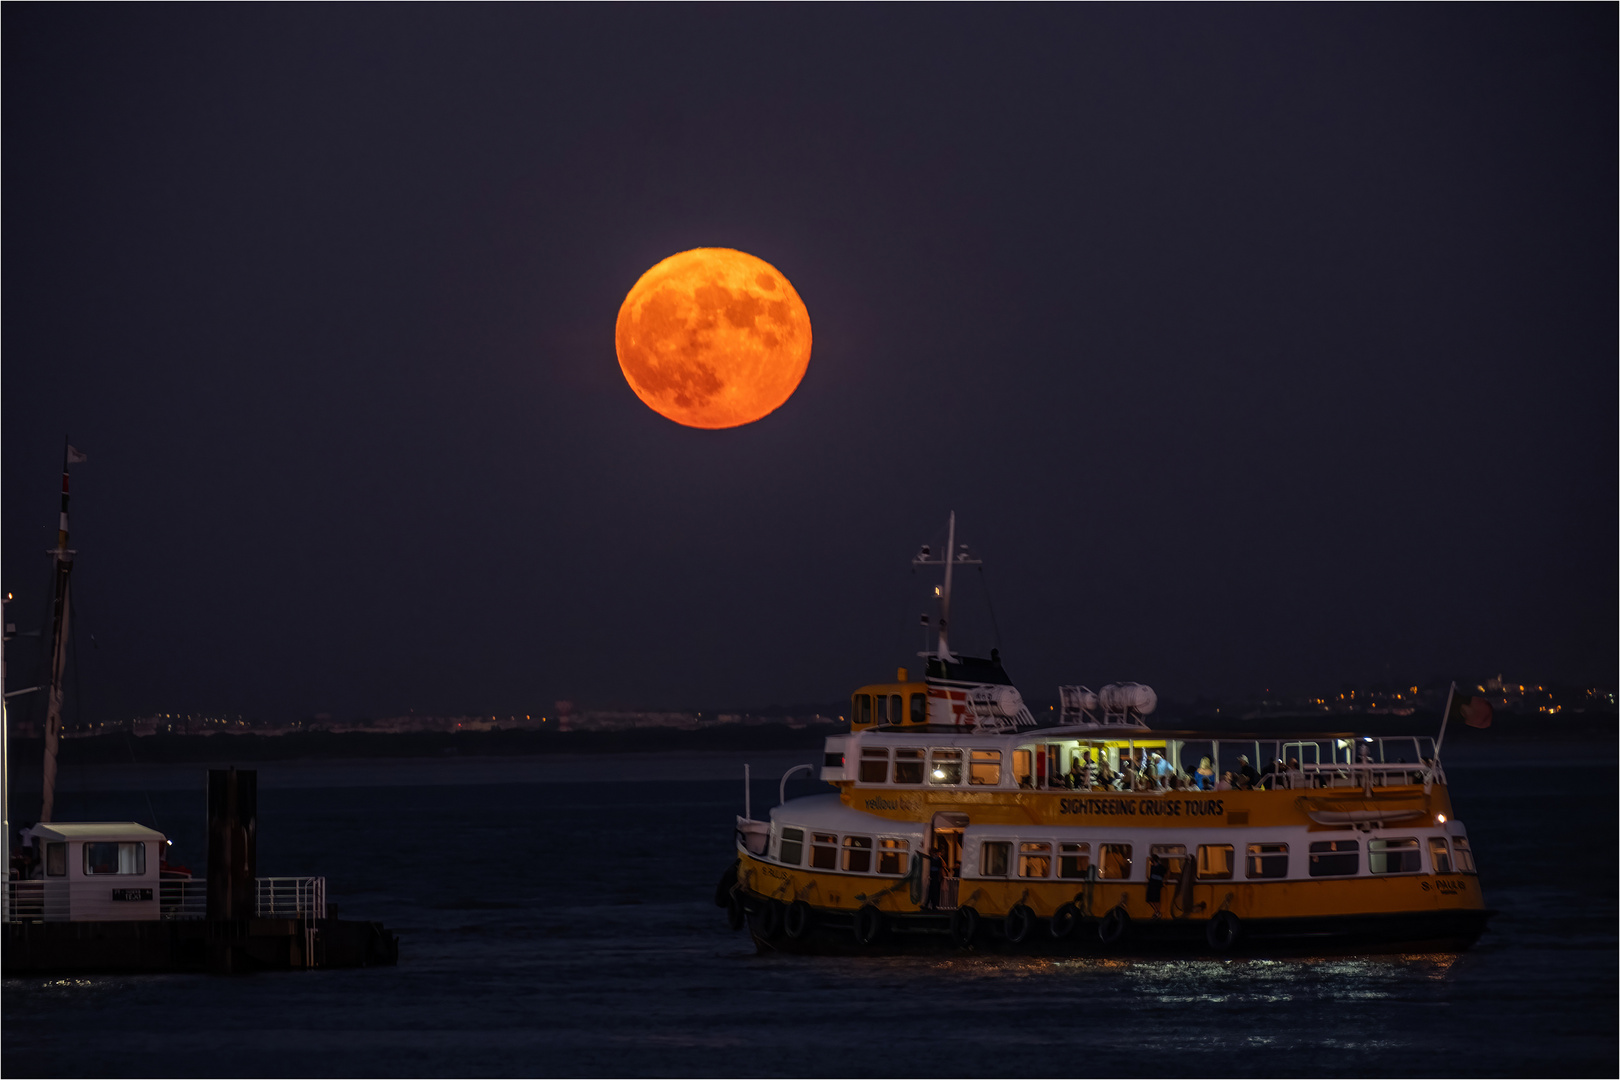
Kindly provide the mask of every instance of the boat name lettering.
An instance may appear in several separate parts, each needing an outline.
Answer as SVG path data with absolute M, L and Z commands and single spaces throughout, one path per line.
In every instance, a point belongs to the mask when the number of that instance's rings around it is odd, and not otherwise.
M 1067 798 L 1059 800 L 1060 815 L 1200 817 L 1220 817 L 1224 812 L 1224 799 L 1195 800 L 1146 798 L 1129 800 L 1124 799 Z
M 916 799 L 894 799 L 882 797 L 874 797 L 865 800 L 865 806 L 867 810 L 885 810 L 896 811 L 916 808 Z

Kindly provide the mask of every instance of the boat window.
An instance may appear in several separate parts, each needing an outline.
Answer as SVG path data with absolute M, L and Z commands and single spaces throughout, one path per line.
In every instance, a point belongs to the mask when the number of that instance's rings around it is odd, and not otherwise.
M 894 768 L 894 784 L 921 784 L 923 779 L 923 750 L 919 748 L 897 747 L 894 752 L 895 761 Z
M 1004 877 L 1008 875 L 1009 860 L 1011 843 L 1002 841 L 988 841 L 982 844 L 981 861 L 981 877 Z
M 909 849 L 909 842 L 902 838 L 885 837 L 878 840 L 878 857 L 877 874 L 900 875 L 906 871 L 906 855 Z
M 1452 837 L 1452 845 L 1455 858 L 1456 871 L 1466 873 L 1476 873 L 1475 865 L 1472 856 L 1469 840 L 1462 836 Z
M 1127 844 L 1101 844 L 1099 850 L 1101 865 L 1100 878 L 1107 880 L 1127 880 L 1131 877 L 1132 847 Z
M 1090 865 L 1090 847 L 1088 843 L 1074 843 L 1067 842 L 1059 844 L 1059 862 L 1058 877 L 1077 879 L 1085 877 Z
M 1391 873 L 1412 873 L 1421 871 L 1420 845 L 1416 838 L 1386 838 L 1368 840 L 1369 871 L 1374 874 Z
M 1210 879 L 1229 879 L 1233 877 L 1234 861 L 1234 846 L 1227 844 L 1218 845 L 1198 845 L 1197 878 L 1201 880 Z
M 1032 767 L 1032 751 L 1025 749 L 1013 751 L 1013 768 L 1014 774 L 1020 787 L 1026 788 L 1033 786 Z
M 844 838 L 843 869 L 848 872 L 865 873 L 871 872 L 872 838 L 860 836 L 847 836 Z
M 919 724 L 926 722 L 927 706 L 927 698 L 925 693 L 912 693 L 910 697 L 910 718 L 912 723 Z
M 952 786 L 961 784 L 962 760 L 962 750 L 958 748 L 935 748 L 930 751 L 930 760 L 929 783 L 938 786 Z
M 47 842 L 45 846 L 45 868 L 47 876 L 67 876 L 67 846 L 65 842 Z
M 129 875 L 140 875 L 146 873 L 145 843 L 135 842 L 86 842 L 84 846 L 84 871 L 86 875 L 124 874 Z
M 1310 842 L 1308 872 L 1311 877 L 1354 875 L 1359 871 L 1359 842 L 1353 839 Z
M 804 830 L 800 828 L 783 827 L 779 843 L 778 861 L 788 865 L 798 866 L 802 863 L 803 850 Z
M 896 694 L 889 697 L 888 723 L 898 725 L 904 721 L 903 702 L 903 695 Z
M 872 718 L 871 697 L 867 694 L 856 694 L 854 698 L 854 720 L 857 725 L 870 725 Z
M 877 725 L 884 725 L 887 721 L 886 708 L 887 700 L 886 696 L 882 694 L 876 694 L 874 697 L 873 722 Z
M 1019 847 L 1019 876 L 1029 878 L 1045 878 L 1050 876 L 1052 856 L 1052 845 L 1048 842 L 1020 842 Z
M 888 777 L 889 748 L 868 746 L 862 748 L 859 775 L 860 783 L 884 784 Z
M 1271 879 L 1286 878 L 1288 874 L 1288 845 L 1284 843 L 1252 843 L 1247 845 L 1246 877 L 1250 879 Z
M 1001 758 L 1001 751 L 994 749 L 986 750 L 976 749 L 971 751 L 969 770 L 969 785 L 981 785 L 994 786 L 1000 784 Z
M 836 869 L 837 863 L 837 834 L 812 833 L 811 868 L 831 870 Z
M 1429 842 L 1432 870 L 1436 874 L 1448 874 L 1452 872 L 1452 862 L 1449 848 L 1445 837 L 1430 837 Z
M 1164 859 L 1167 865 L 1167 873 L 1173 877 L 1178 877 L 1182 871 L 1186 860 L 1186 846 L 1181 844 L 1157 844 L 1150 846 L 1150 855 Z

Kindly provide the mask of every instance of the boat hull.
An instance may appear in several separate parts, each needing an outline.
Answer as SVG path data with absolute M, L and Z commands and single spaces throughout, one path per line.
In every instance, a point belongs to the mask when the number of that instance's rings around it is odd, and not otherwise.
M 883 913 L 876 919 L 846 910 L 810 909 L 797 936 L 789 933 L 780 916 L 768 912 L 769 899 L 746 893 L 741 898 L 748 931 L 759 951 L 812 955 L 888 955 L 914 953 L 994 954 L 1109 957 L 1162 955 L 1223 957 L 1242 956 L 1366 955 L 1465 951 L 1483 934 L 1494 912 L 1483 909 L 1374 913 L 1216 921 L 1205 918 L 1076 918 L 1061 937 L 1053 933 L 1052 920 L 1032 916 L 1026 923 L 981 914 L 974 921 L 951 912 Z M 976 922 L 969 936 L 964 924 Z

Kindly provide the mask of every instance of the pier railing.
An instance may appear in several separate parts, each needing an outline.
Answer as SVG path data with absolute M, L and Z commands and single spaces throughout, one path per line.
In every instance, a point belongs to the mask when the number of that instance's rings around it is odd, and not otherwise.
M 324 877 L 270 877 L 256 879 L 255 912 L 256 917 L 313 920 L 327 918 L 326 882 Z M 63 887 L 47 890 L 45 880 L 8 881 L 6 920 L 12 922 L 63 922 L 71 920 L 70 890 Z M 207 914 L 207 879 L 160 879 L 158 894 L 160 917 L 165 920 L 203 920 Z

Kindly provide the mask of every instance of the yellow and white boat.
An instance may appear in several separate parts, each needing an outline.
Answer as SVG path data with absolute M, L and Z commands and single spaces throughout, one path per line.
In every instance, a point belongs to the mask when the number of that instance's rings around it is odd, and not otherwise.
M 739 930 L 746 924 L 760 948 L 813 952 L 889 951 L 931 947 L 1035 951 L 1439 951 L 1467 948 L 1488 921 L 1466 830 L 1454 815 L 1435 737 L 1334 733 L 1264 734 L 1150 729 L 1143 720 L 1156 705 L 1152 690 L 1135 684 L 1061 688 L 1062 712 L 1056 726 L 1037 726 L 994 651 L 989 659 L 955 655 L 947 642 L 952 569 L 973 562 L 955 542 L 953 517 L 944 558 L 923 549 L 917 565 L 944 565 L 938 644 L 927 653 L 924 677 L 862 686 L 852 694 L 850 734 L 827 739 L 820 775 L 839 790 L 781 802 L 765 820 L 738 818 L 735 861 L 715 894 Z M 1239 756 L 1230 782 L 1198 766 Z M 1273 762 L 1262 775 L 1251 762 Z

